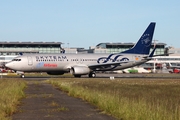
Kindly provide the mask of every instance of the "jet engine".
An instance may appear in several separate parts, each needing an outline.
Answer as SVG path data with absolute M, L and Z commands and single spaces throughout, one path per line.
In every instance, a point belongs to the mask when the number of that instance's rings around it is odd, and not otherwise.
M 75 66 L 70 69 L 70 73 L 74 75 L 74 76 L 79 75 L 86 75 L 90 73 L 90 69 L 88 67 L 84 66 Z

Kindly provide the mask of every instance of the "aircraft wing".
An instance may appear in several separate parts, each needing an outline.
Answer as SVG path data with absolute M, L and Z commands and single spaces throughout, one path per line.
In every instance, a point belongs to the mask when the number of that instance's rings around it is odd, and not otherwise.
M 119 66 L 124 63 L 128 63 L 131 61 L 122 61 L 120 62 L 115 62 L 111 63 L 113 62 L 109 63 L 103 63 L 99 64 L 89 65 L 88 67 L 93 70 L 99 70 L 106 69 L 114 67 Z

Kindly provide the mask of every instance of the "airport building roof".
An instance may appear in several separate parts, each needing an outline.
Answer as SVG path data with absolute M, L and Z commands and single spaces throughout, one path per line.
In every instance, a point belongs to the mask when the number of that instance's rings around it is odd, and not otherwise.
M 96 45 L 97 48 L 101 47 L 99 48 L 105 48 L 111 47 L 115 48 L 113 47 L 126 46 L 132 46 L 136 43 L 98 43 L 100 44 Z M 156 43 L 156 46 L 164 46 L 164 47 L 168 44 L 162 43 Z M 151 44 L 154 45 L 154 43 Z
M 3 45 L 7 45 L 14 44 L 15 45 L 16 44 L 20 45 L 18 44 L 23 44 L 32 45 L 36 44 L 37 46 L 37 44 L 42 45 L 60 45 L 63 43 L 59 42 L 19 42 L 21 41 L 15 42 L 8 42 L 4 41 L 6 42 L 0 42 L 0 45 L 5 44 Z

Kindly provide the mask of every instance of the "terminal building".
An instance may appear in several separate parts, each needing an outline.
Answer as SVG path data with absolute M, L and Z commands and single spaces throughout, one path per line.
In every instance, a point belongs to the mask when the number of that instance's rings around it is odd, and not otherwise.
M 63 43 L 59 42 L 0 42 L 0 66 L 2 66 L 7 62 L 11 61 L 12 59 L 16 57 L 21 53 L 61 53 L 63 49 L 62 50 L 61 45 Z
M 94 49 L 94 53 L 118 53 L 124 51 L 133 47 L 135 43 L 99 43 Z M 156 49 L 155 53 L 156 55 L 161 54 L 163 54 L 169 51 L 165 50 L 168 48 L 164 47 L 167 45 L 164 43 L 156 43 Z M 154 47 L 154 43 L 152 43 L 151 47 L 151 51 L 152 51 Z
M 0 51 L 1 55 L 19 55 L 19 53 L 118 53 L 124 51 L 133 47 L 134 45 L 134 43 L 100 43 L 94 47 L 90 47 L 89 49 L 79 48 L 63 48 L 60 46 L 64 43 L 58 42 L 0 42 Z M 166 44 L 164 43 L 157 43 L 156 46 L 157 50 L 156 48 L 155 54 L 163 54 L 167 52 Z M 151 51 L 154 47 L 154 44 L 151 45 Z
M 78 48 L 73 50 L 69 48 L 65 48 L 66 53 L 76 53 L 74 52 L 81 53 L 110 53 L 108 54 L 113 53 L 119 53 L 123 51 L 127 50 L 133 47 L 134 45 L 134 43 L 100 43 L 94 47 L 90 47 L 89 49 Z M 154 54 L 156 55 L 160 54 L 164 54 L 168 53 L 168 48 L 166 48 L 166 44 L 164 43 L 156 43 L 156 50 Z M 151 46 L 151 48 L 150 52 L 152 51 L 154 47 L 154 42 Z M 68 49 L 70 50 L 67 50 Z
M 63 43 L 59 42 L 0 42 L 0 51 L 1 55 L 19 55 L 19 53 L 60 53 L 62 49 L 61 48 L 61 44 Z

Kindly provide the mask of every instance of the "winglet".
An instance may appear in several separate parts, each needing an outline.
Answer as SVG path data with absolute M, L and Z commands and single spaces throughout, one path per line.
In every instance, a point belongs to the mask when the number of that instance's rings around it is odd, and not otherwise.
M 148 60 L 149 60 L 153 59 L 151 58 L 154 57 L 154 53 L 156 49 L 156 46 L 151 53 L 150 52 L 149 56 L 145 56 L 144 58 Z
M 156 46 L 150 54 L 149 57 L 153 57 L 154 53 L 156 49 Z
M 151 45 L 153 36 L 156 23 L 155 22 L 151 22 L 147 28 L 138 41 L 132 48 L 123 52 L 120 53 L 124 53 L 139 54 L 143 54 L 148 55 L 150 50 Z

